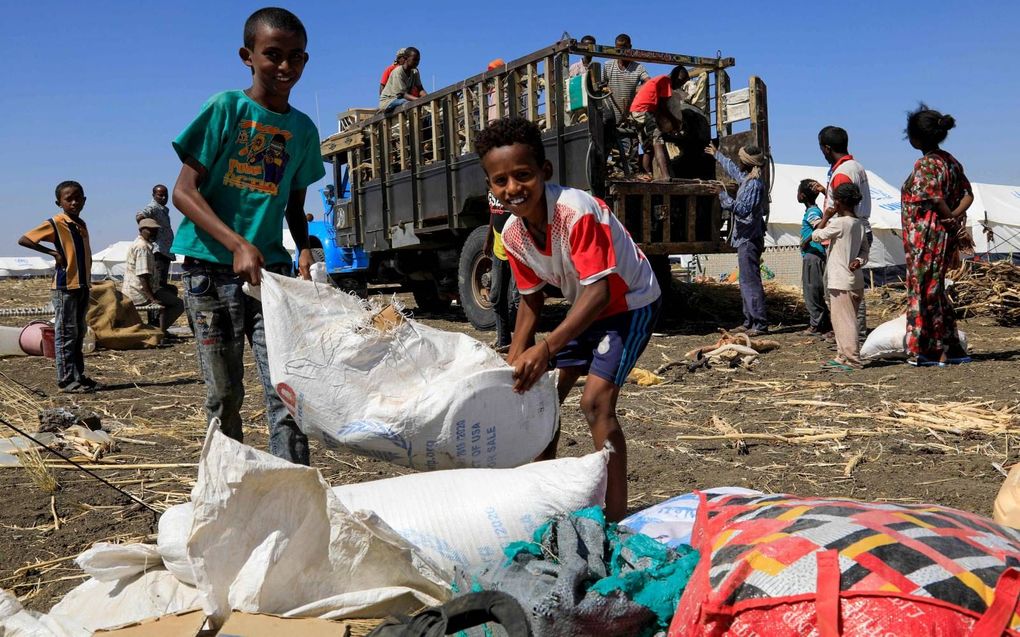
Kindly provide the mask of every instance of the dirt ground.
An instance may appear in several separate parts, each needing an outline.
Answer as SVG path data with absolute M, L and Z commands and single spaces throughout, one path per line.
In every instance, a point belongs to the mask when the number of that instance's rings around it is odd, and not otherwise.
M 957 367 L 916 369 L 903 364 L 878 364 L 846 375 L 823 371 L 820 364 L 832 357 L 830 345 L 800 333 L 805 319 L 795 291 L 769 288 L 769 307 L 779 346 L 748 369 L 700 369 L 690 373 L 683 365 L 663 373 L 667 382 L 647 388 L 629 384 L 621 391 L 620 410 L 628 441 L 630 505 L 632 511 L 697 488 L 733 485 L 768 491 L 906 502 L 935 502 L 987 515 L 1003 477 L 999 470 L 1017 461 L 1016 437 L 1020 424 L 1011 411 L 1018 408 L 1020 331 L 999 327 L 989 319 L 969 319 L 960 325 L 969 335 L 975 363 Z M 39 357 L 0 358 L 0 409 L 5 419 L 35 429 L 36 409 L 73 404 L 95 411 L 118 440 L 118 450 L 103 456 L 100 474 L 160 510 L 187 499 L 206 428 L 202 408 L 204 393 L 191 340 L 168 348 L 126 352 L 100 350 L 86 357 L 87 372 L 106 386 L 99 394 L 71 397 L 56 393 L 53 362 Z M 156 516 L 77 470 L 51 468 L 60 488 L 53 494 L 41 490 L 24 468 L 0 468 L 0 487 L 6 495 L 0 513 L 0 587 L 14 591 L 30 609 L 45 610 L 84 578 L 72 558 L 97 541 L 154 541 Z M 637 366 L 651 370 L 683 358 L 686 351 L 715 342 L 718 328 L 740 323 L 740 305 L 736 286 L 682 286 L 677 291 L 681 303 L 663 322 Z M 313 446 L 313 463 L 331 484 L 372 480 L 407 472 L 382 462 Z M 561 455 L 581 455 L 592 450 L 575 391 L 566 401 L 562 416 Z M 249 356 L 244 413 L 246 443 L 266 449 L 266 429 L 257 379 Z M 48 300 L 47 281 L 0 281 L 0 308 L 41 305 Z M 475 332 L 458 312 L 417 318 L 439 328 L 464 332 L 488 343 L 493 334 Z M 896 312 L 896 302 L 880 303 L 883 291 L 870 294 L 869 322 L 873 327 Z M 719 419 L 747 435 L 739 449 L 731 439 L 720 439 Z M 4 318 L 0 325 L 23 325 L 27 319 Z

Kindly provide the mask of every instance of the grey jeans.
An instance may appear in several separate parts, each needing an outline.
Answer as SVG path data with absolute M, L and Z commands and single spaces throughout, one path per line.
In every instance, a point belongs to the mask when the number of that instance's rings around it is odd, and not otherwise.
M 766 314 L 766 307 L 765 294 L 760 272 L 761 258 L 764 247 L 764 237 L 746 241 L 738 246 L 738 273 L 739 287 L 743 306 L 744 320 L 743 326 L 750 329 L 767 330 L 768 324 Z
M 825 275 L 825 260 L 816 254 L 809 253 L 802 255 L 802 285 L 805 304 L 810 317 L 810 326 L 820 331 L 826 332 L 831 329 L 831 324 L 829 312 L 826 302 Z
M 88 327 L 85 319 L 90 300 L 89 289 L 86 287 L 75 290 L 53 290 L 52 299 L 56 314 L 54 332 L 57 379 L 58 387 L 64 387 L 71 383 L 85 378 L 84 369 L 83 342 Z
M 222 432 L 235 440 L 244 441 L 240 411 L 244 396 L 244 340 L 249 342 L 254 356 L 256 369 L 263 388 L 269 433 L 269 450 L 273 455 L 298 464 L 309 464 L 308 440 L 282 402 L 270 380 L 262 304 L 242 292 L 242 280 L 232 271 L 232 267 L 190 260 L 185 265 L 183 278 L 187 311 L 194 326 L 197 352 L 207 391 L 205 407 L 207 418 L 220 418 Z M 281 274 L 290 274 L 290 266 L 266 268 Z
M 494 256 L 492 262 L 489 299 L 493 306 L 496 319 L 497 347 L 502 347 L 510 344 L 518 307 L 520 302 L 520 295 L 515 283 L 509 262 L 501 260 Z

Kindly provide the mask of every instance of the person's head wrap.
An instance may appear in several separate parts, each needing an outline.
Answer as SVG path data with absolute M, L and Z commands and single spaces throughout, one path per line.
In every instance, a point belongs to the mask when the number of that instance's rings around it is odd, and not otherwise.
M 406 56 L 407 49 L 405 47 L 401 47 L 403 48 L 398 49 L 395 56 L 395 62 L 399 60 L 399 58 Z
M 761 175 L 761 168 L 765 163 L 765 157 L 763 152 L 755 147 L 747 146 L 741 148 L 738 153 L 739 160 L 746 166 L 752 167 L 747 176 L 748 179 L 758 179 Z M 752 148 L 758 152 L 748 152 Z
M 491 71 L 499 68 L 505 66 L 505 61 L 501 58 L 496 58 L 489 62 L 487 66 L 487 71 Z

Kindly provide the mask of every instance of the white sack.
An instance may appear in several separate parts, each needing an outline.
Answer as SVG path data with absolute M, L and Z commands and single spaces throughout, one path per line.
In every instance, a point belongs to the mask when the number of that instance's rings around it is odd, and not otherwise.
M 264 273 L 261 288 L 270 371 L 274 386 L 303 431 L 329 445 L 420 470 L 473 467 L 500 468 L 524 465 L 538 455 L 551 441 L 559 415 L 554 374 L 546 374 L 528 393 L 513 393 L 512 370 L 493 350 L 465 334 L 437 330 L 409 319 L 384 332 L 372 326 L 371 320 L 376 311 L 361 299 L 321 284 Z
M 190 501 L 179 505 L 172 506 L 161 514 L 158 523 L 157 548 L 165 566 L 179 581 L 194 585 L 195 579 L 191 565 L 187 557 L 187 541 L 191 532 L 194 515 L 194 508 Z
M 14 597 L 0 590 L 0 634 L 4 637 L 90 637 L 95 630 L 112 627 L 198 607 L 201 603 L 201 595 L 196 589 L 181 583 L 165 569 L 157 568 L 124 579 L 104 582 L 91 578 L 72 590 L 45 615 L 23 609 Z
M 698 492 L 690 492 L 669 499 L 632 514 L 621 521 L 620 526 L 652 538 L 673 548 L 691 544 L 691 537 L 700 505 L 700 498 Z M 740 487 L 718 487 L 702 491 L 708 495 L 727 494 L 756 495 L 762 492 Z
M 157 548 L 153 545 L 136 543 L 130 544 L 116 544 L 101 542 L 94 545 L 75 558 L 76 564 L 89 575 L 102 582 L 117 581 L 156 568 L 163 568 L 163 561 Z
M 908 356 L 906 346 L 907 324 L 905 314 L 890 320 L 875 328 L 868 336 L 860 351 L 861 358 L 867 360 L 894 359 L 904 359 Z M 961 345 L 965 351 L 968 349 L 967 336 L 961 329 L 957 331 Z
M 198 477 L 191 496 L 195 515 L 186 554 L 193 567 L 197 588 L 205 594 L 204 608 L 218 626 L 233 609 L 251 612 L 286 614 L 304 607 L 313 609 L 308 616 L 362 617 L 379 613 L 411 612 L 423 606 L 441 603 L 449 597 L 448 577 L 422 558 L 414 548 L 375 516 L 364 512 L 352 513 L 338 501 L 317 470 L 290 463 L 237 442 L 220 433 L 214 420 L 200 458 Z
M 499 564 L 504 559 L 503 548 L 511 542 L 530 540 L 535 529 L 552 517 L 604 502 L 606 485 L 608 452 L 602 451 L 579 458 L 564 458 L 531 464 L 514 469 L 467 469 L 414 474 L 381 480 L 335 487 L 334 491 L 344 506 L 352 510 L 371 510 L 403 537 L 418 547 L 432 560 L 448 569 L 455 566 L 470 570 Z

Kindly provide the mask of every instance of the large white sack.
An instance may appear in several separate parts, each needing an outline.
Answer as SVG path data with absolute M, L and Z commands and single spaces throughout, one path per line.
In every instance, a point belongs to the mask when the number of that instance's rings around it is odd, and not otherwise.
M 552 517 L 590 506 L 603 504 L 606 486 L 608 450 L 577 458 L 565 458 L 535 463 L 514 469 L 466 469 L 414 474 L 381 480 L 335 487 L 334 492 L 349 510 L 372 510 L 400 535 L 418 547 L 431 559 L 445 568 L 459 567 L 473 570 L 479 567 L 495 566 L 504 559 L 503 548 L 511 542 L 530 540 L 536 528 Z
M 880 325 L 870 333 L 861 348 L 860 355 L 862 359 L 871 360 L 890 359 L 894 360 L 907 358 L 906 340 L 907 330 L 906 315 L 901 315 Z M 958 330 L 958 337 L 964 350 L 968 350 L 967 337 L 963 330 Z
M 513 392 L 512 370 L 493 350 L 465 334 L 441 331 L 408 319 L 391 329 L 379 330 L 371 322 L 379 307 L 325 285 L 264 273 L 261 288 L 270 371 L 274 386 L 303 431 L 330 446 L 342 446 L 355 452 L 423 471 L 467 467 L 502 468 L 523 465 L 541 453 L 553 436 L 559 415 L 554 373 L 545 375 L 530 391 L 520 394 Z
M 201 594 L 194 588 L 183 584 L 163 568 L 156 568 L 122 579 L 104 582 L 91 578 L 69 592 L 46 615 L 23 609 L 14 597 L 0 590 L 0 637 L 90 637 L 95 630 L 113 627 L 201 606 Z
M 287 615 L 346 617 L 378 616 L 397 612 L 408 613 L 424 606 L 441 603 L 450 596 L 449 577 L 419 554 L 416 549 L 370 512 L 352 513 L 341 504 L 316 469 L 293 464 L 247 446 L 221 434 L 214 419 L 202 452 L 196 484 L 191 493 L 195 514 L 186 552 L 193 569 L 197 587 L 205 596 L 203 607 L 218 626 L 232 609 Z
M 191 502 L 186 502 L 169 508 L 161 514 L 158 523 L 157 548 L 165 567 L 180 581 L 194 585 L 195 579 L 191 565 L 187 557 L 187 542 L 191 532 L 194 515 L 194 509 Z

